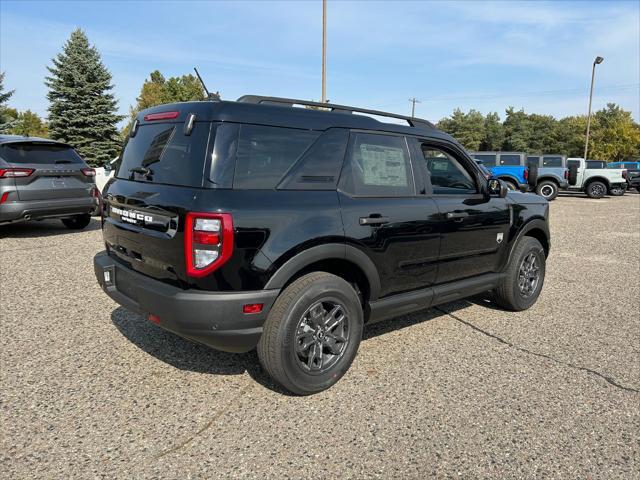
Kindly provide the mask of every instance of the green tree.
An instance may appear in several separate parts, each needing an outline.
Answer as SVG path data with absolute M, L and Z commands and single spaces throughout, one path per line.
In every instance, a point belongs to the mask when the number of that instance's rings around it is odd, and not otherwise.
M 46 77 L 45 84 L 49 87 L 48 98 L 50 102 L 49 111 L 49 129 L 51 138 L 71 144 L 91 165 L 99 165 L 115 157 L 121 148 L 116 125 L 123 117 L 117 114 L 117 103 L 112 92 L 111 75 L 102 62 L 98 50 L 89 44 L 89 40 L 82 30 L 78 29 L 73 32 L 60 53 L 52 60 L 53 66 L 47 67 L 51 75 Z
M 504 128 L 497 112 L 491 112 L 484 118 L 484 134 L 480 149 L 484 151 L 496 151 L 501 149 L 505 138 Z
M 530 140 L 532 136 L 532 126 L 527 114 L 523 110 L 515 111 L 514 107 L 509 107 L 506 111 L 506 117 L 503 125 L 504 127 L 505 139 L 503 145 L 503 150 L 524 152 L 528 151 Z
M 8 113 L 8 108 L 6 104 L 15 92 L 14 90 L 6 91 L 4 89 L 4 83 L 5 73 L 0 71 L 0 133 L 6 133 L 13 125 L 12 119 Z
M 557 126 L 557 121 L 554 117 L 549 115 L 529 114 L 527 120 L 530 127 L 530 136 L 527 141 L 527 145 L 526 152 L 534 153 L 558 153 L 559 143 L 556 136 Z
M 149 79 L 144 81 L 139 95 L 136 99 L 136 105 L 130 108 L 130 116 L 129 121 L 126 126 L 122 129 L 121 133 L 124 137 L 129 131 L 134 119 L 141 110 L 162 104 L 180 102 L 205 100 L 206 96 L 203 88 L 198 79 L 193 75 L 189 74 L 178 77 L 171 77 L 167 79 L 157 70 L 150 74 Z M 219 100 L 219 93 L 215 95 Z
M 481 113 L 473 109 L 466 113 L 462 112 L 460 109 L 456 109 L 451 116 L 443 119 L 438 122 L 438 128 L 450 134 L 458 140 L 467 150 L 474 151 L 479 150 L 484 138 L 484 119 Z
M 589 157 L 609 161 L 620 161 L 640 156 L 640 125 L 634 122 L 631 113 L 612 103 L 608 103 L 606 108 L 596 112 L 592 119 L 593 132 L 590 136 Z
M 48 125 L 35 113 L 30 110 L 17 113 L 14 125 L 9 132 L 16 135 L 33 136 L 46 138 L 48 135 Z

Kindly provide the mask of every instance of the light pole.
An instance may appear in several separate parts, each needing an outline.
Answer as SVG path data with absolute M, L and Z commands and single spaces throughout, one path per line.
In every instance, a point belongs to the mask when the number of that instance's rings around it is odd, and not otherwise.
M 322 92 L 321 99 L 322 103 L 327 103 L 326 92 L 326 28 L 327 6 L 327 0 L 323 0 L 323 6 L 322 43 Z
M 589 102 L 587 125 L 585 145 L 584 152 L 584 158 L 585 162 L 587 161 L 588 147 L 590 128 L 591 117 L 592 101 L 593 91 L 595 72 L 595 68 L 597 64 L 601 64 L 603 62 L 604 58 L 598 55 L 593 62 L 592 71 Z
M 416 103 L 420 103 L 422 102 L 414 97 L 411 98 L 409 98 L 409 102 L 413 103 L 412 104 L 412 111 L 411 116 L 412 118 L 415 117 L 415 107 Z

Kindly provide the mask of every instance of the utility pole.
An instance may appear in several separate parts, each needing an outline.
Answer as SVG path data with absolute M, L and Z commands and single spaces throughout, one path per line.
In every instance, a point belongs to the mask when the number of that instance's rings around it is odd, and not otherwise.
M 327 103 L 326 92 L 326 28 L 327 6 L 327 0 L 323 0 L 323 9 L 322 32 L 322 96 L 322 103 Z
M 415 117 L 415 107 L 416 103 L 420 103 L 422 102 L 414 97 L 413 97 L 408 100 L 412 103 L 412 110 L 411 117 Z
M 597 56 L 593 62 L 592 71 L 589 102 L 587 125 L 585 145 L 584 152 L 584 158 L 585 162 L 587 161 L 588 147 L 590 128 L 591 117 L 592 103 L 593 89 L 594 85 L 595 69 L 596 65 L 602 63 L 604 59 L 603 57 Z

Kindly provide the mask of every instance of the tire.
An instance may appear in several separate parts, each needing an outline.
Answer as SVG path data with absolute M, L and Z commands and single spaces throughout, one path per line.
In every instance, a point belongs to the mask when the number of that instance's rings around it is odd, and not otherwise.
M 539 172 L 539 167 L 537 164 L 533 164 L 528 167 L 529 168 L 528 179 L 527 178 L 529 185 L 533 189 L 537 185 Z
M 555 182 L 548 180 L 544 180 L 538 184 L 536 188 L 536 193 L 544 198 L 549 201 L 554 200 L 557 196 L 559 192 L 559 187 Z
M 361 340 L 364 322 L 362 306 L 358 295 L 351 285 L 341 278 L 325 272 L 313 272 L 294 281 L 279 296 L 273 306 L 265 323 L 263 333 L 258 343 L 257 351 L 260 362 L 269 375 L 284 388 L 297 395 L 313 394 L 330 388 L 346 373 L 355 357 Z M 334 328 L 326 328 L 328 323 L 336 323 Z M 341 315 L 345 317 L 341 323 L 337 323 Z M 347 341 L 336 341 L 337 336 Z M 312 345 L 304 350 L 304 345 Z M 329 311 L 335 312 L 332 316 Z
M 612 196 L 622 196 L 625 194 L 626 190 L 626 188 L 622 187 L 612 187 L 609 191 L 608 193 Z
M 505 272 L 506 276 L 501 280 L 500 284 L 493 293 L 495 302 L 503 308 L 513 311 L 521 311 L 530 308 L 537 300 L 544 283 L 546 267 L 546 258 L 544 250 L 539 241 L 532 237 L 525 236 L 519 240 L 513 251 Z M 527 269 L 525 262 L 530 263 L 531 257 L 535 258 L 534 266 L 537 267 L 537 279 L 534 286 L 528 278 L 536 273 Z M 522 273 L 525 277 L 523 283 Z M 521 273 L 521 268 L 526 269 Z
M 505 179 L 499 179 L 502 180 L 510 191 L 515 191 L 519 190 L 517 184 L 516 185 L 513 181 Z
M 91 214 L 82 214 L 80 215 L 76 215 L 69 218 L 65 218 L 61 220 L 64 225 L 68 228 L 72 230 L 79 230 L 83 229 L 88 226 L 91 220 Z
M 585 191 L 588 197 L 595 199 L 599 199 L 603 197 L 607 193 L 607 189 L 606 185 L 602 182 L 598 181 L 593 181 L 586 186 Z

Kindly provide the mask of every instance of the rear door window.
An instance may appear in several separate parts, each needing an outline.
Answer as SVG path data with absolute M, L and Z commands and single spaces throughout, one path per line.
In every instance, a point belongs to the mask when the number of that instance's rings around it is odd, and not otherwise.
M 82 164 L 83 161 L 76 151 L 66 145 L 37 143 L 9 143 L 0 146 L 0 156 L 9 163 L 16 164 Z
M 496 155 L 494 154 L 473 154 L 474 158 L 482 161 L 483 164 L 488 167 L 491 167 L 496 165 Z
M 415 195 L 415 190 L 409 154 L 405 138 L 401 136 L 363 133 L 358 132 L 351 135 L 348 157 L 348 161 L 345 167 L 341 184 L 343 190 L 356 196 L 373 197 L 403 197 Z
M 209 134 L 212 124 L 208 122 L 195 122 L 190 135 L 184 135 L 183 130 L 183 123 L 164 123 L 144 125 L 140 126 L 135 136 L 128 139 L 122 154 L 116 174 L 117 178 L 133 180 L 143 182 L 198 187 L 203 186 L 206 153 L 209 139 Z
M 563 165 L 563 161 L 562 157 L 556 156 L 547 156 L 543 157 L 543 167 L 555 167 L 555 168 L 564 166 Z
M 499 158 L 500 158 L 500 162 L 499 165 L 516 166 L 520 165 L 521 157 L 520 155 L 512 154 L 501 154 Z
M 286 173 L 317 138 L 321 133 L 312 131 L 288 128 L 252 125 L 241 125 L 238 141 L 236 166 L 234 180 L 234 188 L 241 189 L 274 189 Z

